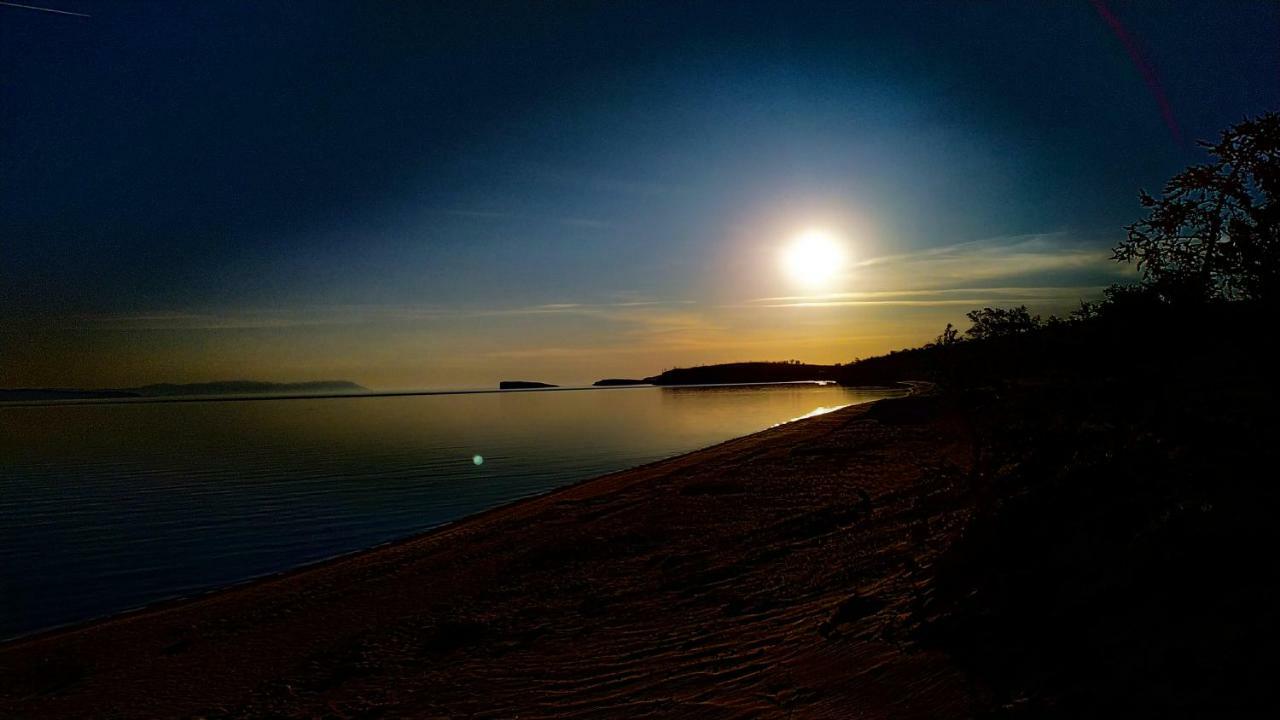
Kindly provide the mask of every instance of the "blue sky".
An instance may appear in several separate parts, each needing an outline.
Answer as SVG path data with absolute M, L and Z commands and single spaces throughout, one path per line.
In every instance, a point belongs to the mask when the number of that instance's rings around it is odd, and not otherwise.
M 973 306 L 999 302 L 1057 311 L 1121 278 L 1106 252 L 1140 211 L 1135 195 L 1202 157 L 1192 142 L 1279 104 L 1280 8 L 1272 2 L 878 3 L 211 3 L 48 1 L 27 3 L 91 16 L 68 16 L 0 5 L 0 385 L 106 385 L 251 377 L 284 380 L 345 377 L 376 387 L 476 386 L 517 375 L 564 383 L 650 373 L 675 365 L 745 359 L 851 360 L 926 341 Z M 829 229 L 845 244 L 852 262 L 821 289 L 798 287 L 778 270 L 778 248 L 808 226 Z

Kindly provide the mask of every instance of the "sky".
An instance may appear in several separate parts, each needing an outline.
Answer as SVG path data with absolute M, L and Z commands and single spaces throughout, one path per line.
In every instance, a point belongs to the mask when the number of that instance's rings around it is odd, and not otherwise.
M 845 362 L 928 341 L 976 306 L 1026 304 L 1039 313 L 1063 312 L 1133 273 L 1111 262 L 1109 250 L 1141 212 L 1136 195 L 1205 156 L 1194 144 L 1249 116 L 1280 108 L 1280 5 L 1272 2 L 845 2 L 345 3 L 23 0 L 52 12 L 0 3 L 0 387 L 119 387 L 155 382 L 348 379 L 378 389 L 488 387 L 505 378 L 577 384 L 605 377 L 642 377 L 675 366 L 742 360 Z M 797 282 L 778 259 L 797 234 L 817 229 L 838 241 L 846 263 L 821 284 Z

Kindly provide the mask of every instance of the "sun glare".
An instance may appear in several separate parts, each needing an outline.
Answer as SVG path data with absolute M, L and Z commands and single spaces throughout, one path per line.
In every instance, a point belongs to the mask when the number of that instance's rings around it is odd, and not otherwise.
M 840 242 L 828 232 L 817 230 L 807 230 L 792 240 L 782 253 L 782 266 L 786 273 L 795 281 L 806 286 L 817 286 L 825 284 L 832 280 L 844 266 L 845 252 Z

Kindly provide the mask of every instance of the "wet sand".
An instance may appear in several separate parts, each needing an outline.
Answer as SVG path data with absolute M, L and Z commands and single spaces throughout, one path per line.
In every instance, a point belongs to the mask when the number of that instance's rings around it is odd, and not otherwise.
M 674 459 L 606 476 L 494 510 L 403 542 L 208 595 L 0 646 L 0 717 L 608 717 L 945 718 L 971 715 L 984 694 L 943 654 L 912 643 L 913 619 L 927 608 L 934 584 L 930 567 L 966 522 L 972 445 L 965 424 L 932 397 L 912 397 L 858 406 L 758 433 Z

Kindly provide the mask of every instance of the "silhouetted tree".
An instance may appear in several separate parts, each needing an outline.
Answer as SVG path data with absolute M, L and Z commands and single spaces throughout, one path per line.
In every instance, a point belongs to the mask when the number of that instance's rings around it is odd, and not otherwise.
M 1068 320 L 1076 323 L 1087 322 L 1095 319 L 1100 315 L 1102 304 L 1098 302 L 1093 302 L 1081 300 L 1077 309 L 1072 311 L 1069 315 Z
M 940 335 L 935 338 L 934 344 L 938 346 L 946 346 L 953 345 L 960 342 L 960 334 L 958 329 L 951 323 L 947 323 L 946 327 Z
M 1040 316 L 1032 316 L 1025 305 L 1014 308 L 993 308 L 987 307 L 969 312 L 966 315 L 973 325 L 964 333 L 970 338 L 978 340 L 1017 335 L 1032 331 L 1041 325 Z
M 1248 120 L 1224 131 L 1218 144 L 1200 142 L 1215 159 L 1210 163 L 1191 166 L 1168 181 L 1159 199 L 1142 192 L 1139 199 L 1148 212 L 1147 217 L 1127 227 L 1128 237 L 1114 249 L 1114 260 L 1137 263 L 1145 286 L 1167 301 L 1220 299 L 1225 300 L 1275 298 L 1280 285 L 1280 206 L 1275 202 L 1280 191 L 1280 114 L 1268 113 L 1255 120 Z

